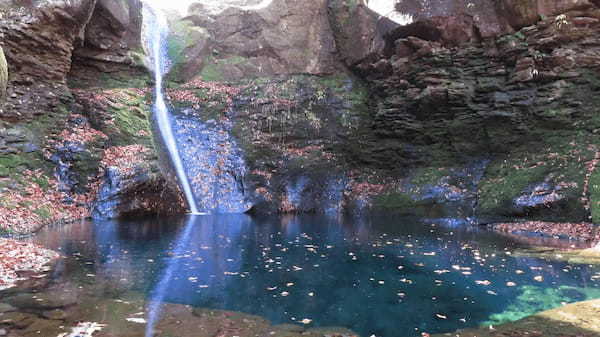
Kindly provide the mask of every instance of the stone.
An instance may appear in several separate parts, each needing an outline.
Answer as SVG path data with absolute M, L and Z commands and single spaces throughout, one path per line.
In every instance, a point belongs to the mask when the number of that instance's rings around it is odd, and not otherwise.
M 42 314 L 42 316 L 48 319 L 53 320 L 63 320 L 67 318 L 67 315 L 65 311 L 58 309 L 53 309 L 55 310 L 44 311 Z
M 17 308 L 24 310 L 29 310 L 44 311 L 68 307 L 77 303 L 77 299 L 75 294 L 58 292 L 50 292 L 46 293 L 37 294 L 33 293 L 27 293 L 19 294 L 6 298 L 5 301 L 9 304 Z
M 18 329 L 22 329 L 26 328 L 32 324 L 37 320 L 36 316 L 32 314 L 19 312 L 10 312 L 6 313 L 0 314 L 0 324 L 7 325 Z
M 541 312 L 517 321 L 494 326 L 494 330 L 488 327 L 480 328 L 462 329 L 451 334 L 458 334 L 465 337 L 484 337 L 507 336 L 522 336 L 526 335 L 531 336 L 557 337 L 572 336 L 597 336 L 600 332 L 600 316 L 599 314 L 600 300 L 587 301 L 570 304 L 554 309 Z M 447 336 L 447 334 L 436 334 L 431 337 L 440 337 Z
M 312 2 L 291 1 L 281 2 L 275 1 L 263 8 L 257 7 L 246 9 L 238 7 L 227 7 L 220 12 L 211 15 L 211 24 L 206 26 L 206 19 L 192 19 L 205 16 L 197 6 L 192 6 L 190 15 L 186 18 L 172 19 L 171 27 L 175 28 L 173 33 L 177 35 L 177 29 L 185 24 L 199 25 L 194 32 L 198 43 L 189 45 L 176 55 L 171 55 L 174 65 L 173 69 L 187 69 L 191 71 L 183 80 L 199 75 L 208 80 L 231 80 L 252 77 L 263 77 L 278 74 L 304 73 L 318 75 L 330 74 L 340 69 L 339 63 L 335 57 L 335 44 L 328 17 L 327 0 L 317 0 Z M 197 58 L 206 58 L 206 45 L 211 45 L 211 62 L 203 62 Z M 211 36 L 208 40 L 203 31 L 197 28 L 205 29 Z M 202 68 L 201 73 L 194 72 L 198 68 Z M 172 46 L 172 50 L 180 47 Z
M 6 303 L 0 303 L 0 314 L 8 312 L 15 311 L 16 309 L 16 308 Z
M 141 9 L 142 5 L 139 0 L 98 0 L 89 22 L 86 26 L 83 44 L 77 47 L 74 51 L 75 56 L 88 62 L 98 61 L 102 62 L 129 63 L 133 62 L 129 51 L 141 48 Z
M 188 81 L 198 74 L 207 64 L 206 60 L 210 57 L 211 47 L 214 43 L 211 39 L 211 35 L 205 27 L 210 26 L 193 26 L 189 23 L 192 21 L 183 20 L 176 25 L 177 29 L 172 29 L 170 33 L 170 39 L 175 39 L 182 41 L 180 46 L 175 50 L 171 49 L 170 54 L 173 64 L 169 72 L 169 78 L 179 81 Z
M 343 62 L 348 66 L 355 66 L 365 59 L 372 55 L 380 54 L 383 50 L 385 43 L 384 36 L 391 30 L 399 25 L 385 17 L 381 17 L 362 3 L 362 1 L 357 1 L 341 0 L 339 1 L 329 1 L 330 21 L 333 30 L 338 51 Z
M 474 32 L 474 24 L 472 18 L 463 14 L 462 16 L 441 16 L 422 19 L 407 25 L 397 27 L 386 36 L 388 46 L 391 41 L 401 38 L 410 38 L 408 37 L 418 38 L 425 41 L 433 41 L 438 42 L 447 47 L 457 46 L 467 42 L 476 42 L 480 39 Z M 426 46 L 422 45 L 417 48 L 422 48 Z

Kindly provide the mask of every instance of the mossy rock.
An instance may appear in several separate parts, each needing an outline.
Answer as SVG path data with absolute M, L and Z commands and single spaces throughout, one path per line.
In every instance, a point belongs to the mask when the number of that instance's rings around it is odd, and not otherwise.
M 168 75 L 169 79 L 184 82 L 191 79 L 197 75 L 206 63 L 205 60 L 208 56 L 210 48 L 210 42 L 211 36 L 207 29 L 194 26 L 192 22 L 187 20 L 176 20 L 170 23 L 171 30 L 167 48 L 167 52 L 172 65 Z
M 586 164 L 596 156 L 590 139 L 584 135 L 565 132 L 557 134 L 545 135 L 541 142 L 529 144 L 514 150 L 511 154 L 498 157 L 490 163 L 479 186 L 479 202 L 478 209 L 479 215 L 487 220 L 504 220 L 508 218 L 526 218 L 530 220 L 557 221 L 589 221 L 589 212 L 586 208 L 584 189 L 587 171 Z M 544 195 L 549 195 L 548 199 L 538 198 L 546 201 L 536 204 L 524 205 L 528 203 L 517 201 Z
M 390 193 L 377 196 L 373 199 L 373 208 L 376 210 L 383 210 L 395 213 L 411 215 L 414 215 L 417 210 L 419 203 L 415 200 L 414 200 L 408 193 Z

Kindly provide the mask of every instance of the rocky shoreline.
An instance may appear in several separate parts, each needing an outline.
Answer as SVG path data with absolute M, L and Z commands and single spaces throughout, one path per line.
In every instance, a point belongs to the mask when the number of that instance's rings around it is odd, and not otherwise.
M 42 279 L 47 277 L 53 266 L 60 257 L 58 253 L 33 244 L 11 239 L 0 238 L 0 293 L 4 292 L 34 279 Z
M 494 230 L 501 232 L 527 236 L 531 234 L 577 241 L 585 243 L 589 245 L 589 247 L 593 247 L 600 243 L 600 227 L 590 223 L 566 223 L 533 221 L 523 222 L 500 223 L 488 225 Z
M 555 309 L 542 312 L 523 319 L 513 323 L 509 323 L 498 326 L 492 326 L 473 329 L 466 329 L 457 331 L 452 333 L 432 335 L 431 337 L 520 337 L 524 336 L 539 337 L 594 337 L 600 335 L 600 300 L 587 301 L 571 304 Z

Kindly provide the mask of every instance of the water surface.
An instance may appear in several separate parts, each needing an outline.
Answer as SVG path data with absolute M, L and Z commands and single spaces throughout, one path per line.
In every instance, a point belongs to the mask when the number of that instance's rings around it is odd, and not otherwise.
M 42 232 L 33 239 L 48 247 L 61 250 L 67 257 L 59 277 L 71 280 L 82 279 L 83 286 L 94 282 L 90 275 L 114 281 L 114 285 L 145 294 L 147 298 L 154 296 L 159 282 L 168 282 L 162 297 L 167 302 L 250 313 L 266 317 L 274 323 L 296 323 L 309 318 L 311 326 L 340 326 L 349 328 L 364 336 L 418 336 L 423 332 L 434 333 L 483 324 L 496 324 L 571 302 L 600 297 L 600 267 L 549 262 L 535 258 L 513 257 L 512 252 L 523 245 L 496 233 L 471 227 L 446 227 L 416 220 L 389 216 L 355 219 L 320 216 L 301 216 L 258 218 L 242 215 L 223 215 L 180 218 L 84 223 L 52 228 Z

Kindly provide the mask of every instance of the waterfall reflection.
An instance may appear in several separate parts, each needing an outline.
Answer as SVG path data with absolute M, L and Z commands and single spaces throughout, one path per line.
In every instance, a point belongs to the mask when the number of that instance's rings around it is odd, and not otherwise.
M 162 302 L 186 303 L 193 292 L 202 294 L 199 289 L 211 287 L 210 297 L 221 298 L 225 297 L 223 293 L 227 282 L 226 276 L 239 273 L 241 254 L 238 241 L 243 228 L 248 226 L 250 222 L 248 216 L 232 216 L 225 226 L 221 220 L 228 217 L 200 216 L 188 216 L 185 221 L 185 225 L 175 238 L 172 251 L 167 252 L 166 267 L 161 273 L 158 282 L 150 294 L 150 303 L 147 309 L 147 324 L 146 337 L 153 336 L 154 327 L 160 318 Z

